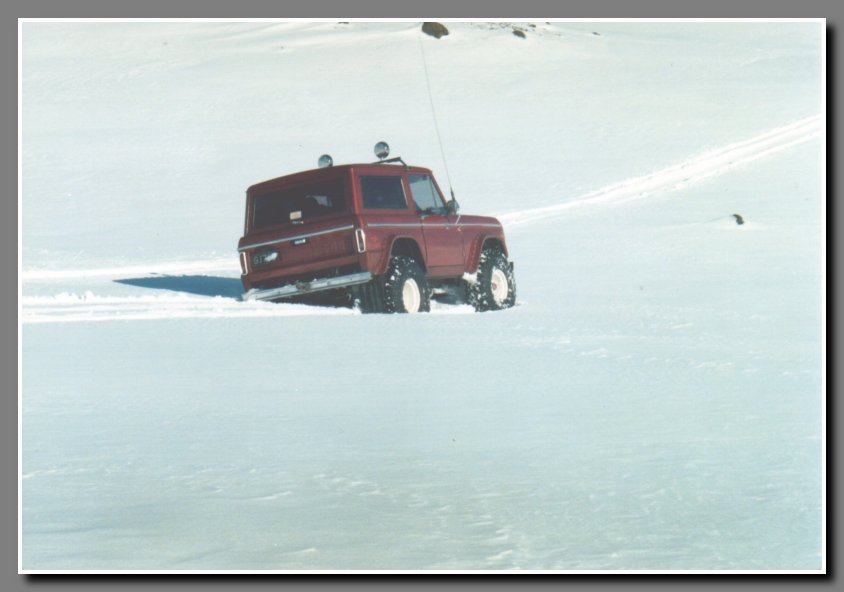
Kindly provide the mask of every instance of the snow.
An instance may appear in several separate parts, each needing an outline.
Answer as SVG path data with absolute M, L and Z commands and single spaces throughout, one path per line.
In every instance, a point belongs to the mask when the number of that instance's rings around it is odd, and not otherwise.
M 823 32 L 822 23 L 521 23 L 524 40 L 502 25 L 447 22 L 451 34 L 438 40 L 419 34 L 418 23 L 28 23 L 23 24 L 22 359 L 22 568 L 28 572 L 64 570 L 824 570 L 824 173 Z M 448 184 L 431 118 L 419 42 L 423 44 L 452 183 L 464 213 L 498 214 L 504 223 L 518 284 L 518 306 L 503 312 L 475 313 L 467 306 L 433 301 L 431 315 L 362 315 L 350 308 L 242 301 L 236 243 L 242 231 L 244 189 L 257 181 L 310 167 L 327 151 L 337 163 L 371 160 L 371 145 L 385 139 L 406 161 L 433 168 L 442 186 Z

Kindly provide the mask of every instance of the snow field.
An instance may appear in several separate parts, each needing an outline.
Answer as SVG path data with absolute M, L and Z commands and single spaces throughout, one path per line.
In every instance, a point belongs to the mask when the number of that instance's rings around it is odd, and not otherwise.
M 70 498 L 80 515 L 39 519 L 83 530 L 72 535 L 86 555 L 39 552 L 40 562 L 57 568 L 222 569 L 495 569 L 800 569 L 817 565 L 819 473 L 817 418 L 819 382 L 816 310 L 793 311 L 813 296 L 810 282 L 797 281 L 777 298 L 758 299 L 759 281 L 782 285 L 777 276 L 812 258 L 816 246 L 803 238 L 816 210 L 780 222 L 755 216 L 758 207 L 773 200 L 784 209 L 817 190 L 808 185 L 796 195 L 780 178 L 811 167 L 816 152 L 808 147 L 761 169 L 739 172 L 757 196 L 740 199 L 749 222 L 741 228 L 731 220 L 711 220 L 724 203 L 707 204 L 721 184 L 618 206 L 583 208 L 512 236 L 523 303 L 509 312 L 447 317 L 437 315 L 324 317 L 333 326 L 328 339 L 313 339 L 314 323 L 304 317 L 172 320 L 161 340 L 159 322 L 29 325 L 25 342 L 52 361 L 51 373 L 28 376 L 30 434 L 42 432 L 34 421 L 62 399 L 65 412 L 51 447 L 28 454 L 29 465 L 52 467 L 25 480 L 34 507 L 62 508 Z M 564 256 L 551 266 L 538 255 L 549 250 L 559 253 L 589 252 L 590 257 Z M 794 258 L 782 269 L 757 266 L 787 251 Z M 431 348 L 430 358 L 407 346 L 407 335 Z M 598 265 L 602 282 L 574 282 Z M 65 529 L 37 533 L 42 540 L 63 540 Z M 81 352 L 62 348 L 67 339 L 92 345 Z M 64 462 L 49 462 L 55 448 L 64 450 Z M 701 288 L 712 284 L 730 286 L 716 294 Z M 353 354 L 366 338 L 366 356 Z M 53 480 L 64 487 L 35 487 Z

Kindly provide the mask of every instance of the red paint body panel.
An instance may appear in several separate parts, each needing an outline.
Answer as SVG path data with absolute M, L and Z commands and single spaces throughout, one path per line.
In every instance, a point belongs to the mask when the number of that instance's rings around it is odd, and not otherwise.
M 445 201 L 431 171 L 425 168 L 390 164 L 352 164 L 310 170 L 258 183 L 247 188 L 244 233 L 237 246 L 241 255 L 242 279 L 245 289 L 274 287 L 293 282 L 365 272 L 378 276 L 386 272 L 392 254 L 403 250 L 417 258 L 430 279 L 455 279 L 477 270 L 480 253 L 485 243 L 493 240 L 507 253 L 506 241 L 500 222 L 493 217 L 469 216 L 440 210 L 432 213 L 419 213 L 413 199 L 409 175 L 428 185 L 428 180 L 417 175 L 430 176 L 441 201 Z M 361 177 L 394 177 L 397 181 L 383 180 L 393 190 L 391 208 L 365 208 Z M 399 184 L 405 204 L 398 203 Z

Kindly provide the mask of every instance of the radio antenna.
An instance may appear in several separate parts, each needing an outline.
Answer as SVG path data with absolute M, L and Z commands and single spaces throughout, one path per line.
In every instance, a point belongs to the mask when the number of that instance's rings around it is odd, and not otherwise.
M 432 95 L 427 63 L 422 36 L 421 33 L 418 38 L 422 57 L 429 100 L 436 133 L 448 182 L 452 200 L 455 199 L 449 171 L 439 128 Z

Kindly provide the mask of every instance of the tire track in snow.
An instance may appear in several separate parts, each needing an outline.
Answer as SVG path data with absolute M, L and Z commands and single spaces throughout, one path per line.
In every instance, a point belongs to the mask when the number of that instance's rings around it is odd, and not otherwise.
M 498 217 L 508 229 L 553 217 L 573 208 L 596 204 L 616 204 L 682 188 L 758 160 L 784 151 L 820 136 L 823 130 L 823 117 L 816 115 L 724 147 L 706 152 L 675 165 L 643 176 L 625 180 L 599 189 L 565 202 L 528 210 L 503 214 Z M 98 296 L 87 291 L 83 296 L 65 293 L 49 297 L 22 297 L 20 318 L 23 323 L 74 322 L 192 318 L 235 318 L 348 314 L 358 314 L 352 310 L 284 303 L 244 302 L 231 298 L 182 295 L 126 297 Z M 222 273 L 235 278 L 240 272 L 237 259 L 233 257 L 206 260 L 149 264 L 93 269 L 65 270 L 30 270 L 20 273 L 23 282 L 58 281 L 89 279 L 116 279 L 128 277 L 152 277 L 156 275 L 182 275 L 202 273 Z M 431 311 L 435 313 L 468 312 L 463 307 L 448 307 Z
M 20 319 L 23 324 L 153 320 L 209 318 L 254 318 L 312 316 L 357 315 L 361 314 L 358 310 L 351 308 L 320 306 L 295 303 L 274 303 L 255 301 L 244 302 L 234 298 L 222 297 L 204 297 L 181 294 L 131 296 L 103 296 L 87 292 L 83 294 L 62 293 L 55 296 L 24 296 L 21 300 L 21 310 Z M 446 305 L 432 302 L 431 314 L 474 314 L 474 309 L 468 305 Z
M 359 314 L 356 310 L 285 303 L 280 305 L 264 302 L 241 302 L 233 298 L 217 297 L 200 297 L 183 294 L 144 296 L 102 296 L 87 292 L 83 295 L 63 293 L 56 296 L 24 296 L 21 301 L 22 307 L 21 321 L 25 324 L 64 322 L 80 322 L 154 320 L 196 318 L 252 318 Z
M 821 135 L 823 130 L 823 119 L 821 115 L 816 115 L 721 148 L 705 152 L 673 166 L 639 177 L 628 179 L 599 189 L 565 202 L 517 212 L 505 213 L 497 216 L 506 228 L 532 223 L 560 214 L 570 209 L 594 204 L 621 203 L 646 197 L 659 193 L 680 189 L 687 186 L 724 173 L 757 160 L 776 154 L 811 140 Z

